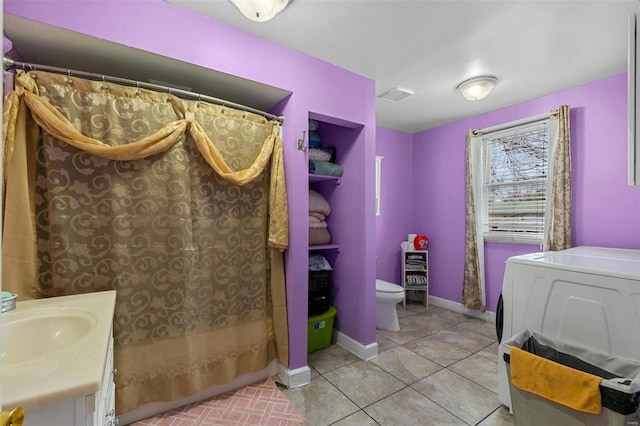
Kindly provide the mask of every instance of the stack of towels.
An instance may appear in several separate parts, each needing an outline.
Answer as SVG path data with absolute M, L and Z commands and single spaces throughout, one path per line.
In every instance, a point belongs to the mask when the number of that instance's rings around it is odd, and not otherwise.
M 322 139 L 317 132 L 319 123 L 315 120 L 309 120 L 309 127 L 310 131 L 309 138 L 309 173 L 313 174 L 333 176 L 341 177 L 343 173 L 343 169 L 341 165 L 335 163 L 335 149 L 331 147 L 324 148 Z
M 318 192 L 310 189 L 309 192 L 309 245 L 314 245 L 329 244 L 331 241 L 331 236 L 328 230 L 326 218 L 331 212 L 331 208 L 327 200 Z

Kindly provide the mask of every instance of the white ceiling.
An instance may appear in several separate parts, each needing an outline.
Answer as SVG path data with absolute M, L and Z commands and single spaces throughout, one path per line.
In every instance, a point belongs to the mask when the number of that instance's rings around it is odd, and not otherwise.
M 292 48 L 375 80 L 378 95 L 395 86 L 411 89 L 416 94 L 397 103 L 377 99 L 376 120 L 379 125 L 412 133 L 624 72 L 627 68 L 628 19 L 631 12 L 640 11 L 639 1 L 488 1 L 318 0 L 295 0 L 272 21 L 257 24 L 245 18 L 229 0 L 169 0 L 176 4 Z M 489 98 L 475 102 L 465 100 L 453 90 L 460 81 L 482 74 L 493 74 L 501 80 Z
M 245 18 L 229 0 L 168 0 L 178 6 L 187 8 L 375 80 L 377 95 L 397 86 L 413 90 L 415 95 L 395 103 L 377 99 L 376 104 L 376 120 L 379 125 L 412 133 L 624 72 L 627 68 L 628 19 L 631 12 L 640 11 L 640 3 L 636 0 L 567 1 L 391 0 L 295 0 L 281 13 L 267 23 L 256 23 Z M 25 61 L 145 81 L 152 79 L 190 87 L 193 91 L 266 110 L 288 95 L 286 91 L 121 45 L 5 14 L 3 29 Z M 464 99 L 453 89 L 462 80 L 482 74 L 493 74 L 501 80 L 488 98 L 473 103 Z

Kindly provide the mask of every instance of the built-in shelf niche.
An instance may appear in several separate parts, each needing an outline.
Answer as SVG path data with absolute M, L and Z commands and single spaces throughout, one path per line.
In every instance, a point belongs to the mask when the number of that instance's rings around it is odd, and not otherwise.
M 309 187 L 321 193 L 331 205 L 331 214 L 326 217 L 331 239 L 331 244 L 310 246 L 308 250 L 322 253 L 331 264 L 333 268 L 331 303 L 338 309 L 333 327 L 346 334 L 356 336 L 358 332 L 350 332 L 362 327 L 355 318 L 362 318 L 357 312 L 363 312 L 368 309 L 364 304 L 363 295 L 365 254 L 361 243 L 364 239 L 365 189 L 363 182 L 365 178 L 364 125 L 318 114 L 310 113 L 308 118 L 319 121 L 318 133 L 322 139 L 324 147 L 335 146 L 336 157 L 335 162 L 343 167 L 343 175 L 340 177 L 309 174 Z

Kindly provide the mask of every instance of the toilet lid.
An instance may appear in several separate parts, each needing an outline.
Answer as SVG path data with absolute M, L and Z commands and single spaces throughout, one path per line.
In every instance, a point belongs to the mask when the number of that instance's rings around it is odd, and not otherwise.
M 386 293 L 399 293 L 403 291 L 404 290 L 401 286 L 381 280 L 376 280 L 376 291 Z

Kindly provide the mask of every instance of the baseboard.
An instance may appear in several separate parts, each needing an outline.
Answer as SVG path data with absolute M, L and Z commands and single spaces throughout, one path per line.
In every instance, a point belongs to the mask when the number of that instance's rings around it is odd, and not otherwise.
M 341 346 L 360 358 L 366 360 L 370 360 L 378 355 L 378 343 L 373 343 L 368 345 L 364 345 L 360 343 L 340 332 L 334 329 L 332 335 L 332 341 Z M 278 363 L 278 375 L 284 384 L 290 388 L 300 387 L 311 383 L 311 371 L 308 366 L 302 367 L 294 370 L 290 370 Z
M 290 370 L 278 363 L 278 375 L 282 381 L 287 387 L 291 388 L 295 388 L 303 386 L 311 383 L 311 371 L 308 366 L 302 367 L 294 370 Z
M 360 358 L 364 360 L 369 360 L 377 356 L 378 356 L 378 346 L 377 342 L 368 345 L 364 345 L 337 330 L 333 330 L 332 338 L 335 343 L 341 346 Z
M 447 309 L 464 314 L 465 315 L 485 320 L 485 321 L 495 323 L 496 317 L 495 312 L 491 312 L 487 311 L 483 313 L 479 311 L 469 309 L 465 307 L 460 303 L 437 297 L 429 295 L 429 304 Z

